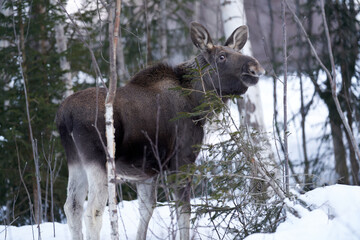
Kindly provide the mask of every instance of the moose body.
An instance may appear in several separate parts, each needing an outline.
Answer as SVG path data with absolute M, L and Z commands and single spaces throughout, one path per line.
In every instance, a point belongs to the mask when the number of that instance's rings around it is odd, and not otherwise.
M 236 29 L 223 46 L 214 45 L 208 32 L 202 25 L 194 22 L 191 25 L 191 37 L 194 44 L 202 53 L 196 58 L 173 67 L 165 64 L 159 64 L 145 69 L 136 74 L 127 85 L 118 89 L 114 103 L 114 119 L 116 150 L 115 157 L 117 178 L 136 181 L 140 214 L 140 220 L 136 239 L 146 239 L 146 232 L 156 201 L 155 177 L 164 171 L 176 174 L 195 162 L 197 153 L 192 146 L 202 144 L 204 120 L 191 118 L 180 118 L 174 121 L 180 112 L 192 112 L 204 99 L 204 91 L 214 90 L 222 96 L 228 94 L 243 94 L 251 86 L 258 82 L 259 77 L 264 71 L 255 58 L 243 55 L 239 52 L 247 40 L 247 26 L 242 26 Z M 107 193 L 106 158 L 104 147 L 100 139 L 105 139 L 104 105 L 106 94 L 104 89 L 91 88 L 75 93 L 64 100 L 57 113 L 57 124 L 68 162 L 69 175 L 67 200 L 64 206 L 72 239 L 83 239 L 81 227 L 83 212 L 83 204 L 88 194 L 88 203 L 85 213 L 86 235 L 87 239 L 100 239 L 100 231 L 102 223 L 102 216 L 108 197 Z M 175 198 L 180 204 L 176 207 L 181 240 L 189 239 L 190 220 L 190 180 L 180 183 L 173 188 Z M 192 78 L 193 70 L 197 63 L 203 68 L 203 76 L 199 79 Z M 182 94 L 179 88 L 191 89 L 191 94 Z M 96 118 L 100 136 L 94 127 Z

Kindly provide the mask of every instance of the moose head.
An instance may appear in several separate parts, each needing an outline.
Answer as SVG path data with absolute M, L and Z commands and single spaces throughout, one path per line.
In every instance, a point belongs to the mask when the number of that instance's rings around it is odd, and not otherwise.
M 248 37 L 248 28 L 244 25 L 237 28 L 227 40 L 223 46 L 219 45 L 214 45 L 212 40 L 206 28 L 202 25 L 193 21 L 191 24 L 191 38 L 194 44 L 201 52 L 201 57 L 203 57 L 209 65 L 208 71 L 204 78 L 205 86 L 205 90 L 216 89 L 221 95 L 232 94 L 242 94 L 246 92 L 249 87 L 255 85 L 258 81 L 260 76 L 265 73 L 265 71 L 254 57 L 243 55 L 240 51 L 244 46 Z

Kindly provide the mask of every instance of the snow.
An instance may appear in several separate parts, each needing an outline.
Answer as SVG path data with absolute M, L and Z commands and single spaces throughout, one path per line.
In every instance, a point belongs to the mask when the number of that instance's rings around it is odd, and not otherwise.
M 296 240 L 300 239 L 313 240 L 337 240 L 341 239 L 352 240 L 360 239 L 360 187 L 356 186 L 334 185 L 315 189 L 305 194 L 299 195 L 293 200 L 286 200 L 286 205 L 297 210 L 301 217 L 300 219 L 288 213 L 285 221 L 279 225 L 275 233 L 259 233 L 248 236 L 245 240 Z M 176 233 L 176 215 L 173 208 L 159 203 L 159 205 L 155 210 L 151 221 L 150 221 L 147 239 L 173 239 L 172 234 Z M 123 201 L 118 205 L 120 221 L 119 220 L 120 239 L 135 239 L 138 220 L 139 216 L 137 208 L 137 200 L 132 201 Z M 28 240 L 37 239 L 37 226 L 23 226 L 19 227 L 7 226 L 0 226 L 0 239 L 13 240 Z M 206 216 L 196 220 L 192 227 L 192 231 L 193 239 L 218 239 L 211 222 Z M 62 223 L 55 223 L 56 237 L 53 236 L 53 223 L 44 223 L 40 225 L 42 240 L 57 240 L 70 239 L 70 234 L 66 224 Z M 103 225 L 101 232 L 101 239 L 110 239 L 110 226 L 108 212 L 105 210 Z M 195 199 L 191 202 L 197 204 L 201 203 L 201 199 Z M 302 202 L 306 202 L 310 210 L 304 208 Z M 228 235 L 223 239 L 232 239 L 232 236 Z M 224 231 L 221 227 L 217 230 Z M 226 228 L 226 222 L 222 227 Z M 179 239 L 178 235 L 175 239 Z
M 313 240 L 337 240 L 341 239 L 348 240 L 356 240 L 360 239 L 360 187 L 356 186 L 336 185 L 326 187 L 318 188 L 303 195 L 299 195 L 299 199 L 307 203 L 313 211 L 308 211 L 299 204 L 292 204 L 296 210 L 300 209 L 301 219 L 289 215 L 285 221 L 279 225 L 275 233 L 269 234 L 254 234 L 246 238 L 246 240 L 286 240 L 290 239 L 295 240 Z

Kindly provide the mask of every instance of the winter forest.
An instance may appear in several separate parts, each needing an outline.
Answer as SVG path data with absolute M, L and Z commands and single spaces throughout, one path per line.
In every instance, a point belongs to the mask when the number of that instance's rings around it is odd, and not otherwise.
M 124 87 L 137 72 L 161 62 L 176 66 L 201 54 L 193 42 L 190 24 L 195 21 L 206 27 L 215 45 L 224 45 L 235 29 L 242 25 L 248 25 L 248 39 L 240 53 L 256 58 L 266 72 L 255 86 L 250 86 L 247 93 L 223 96 L 216 91 L 202 91 L 203 100 L 189 112 L 180 112 L 171 122 L 187 119 L 204 124 L 204 136 L 201 144 L 190 147 L 198 154 L 196 161 L 179 174 L 173 174 L 160 170 L 156 180 L 156 207 L 145 239 L 184 239 L 179 233 L 177 208 L 183 206 L 173 196 L 179 178 L 190 181 L 191 196 L 190 239 L 197 239 L 360 239 L 360 80 L 360 2 L 356 0 L 121 0 L 0 0 L 0 235 L 0 239 L 71 239 L 64 208 L 67 195 L 69 173 L 66 156 L 56 124 L 56 114 L 62 101 L 76 92 L 92 87 L 107 89 L 106 105 L 113 107 L 114 89 Z M 137 185 L 136 181 L 124 181 L 115 185 L 109 175 L 109 201 L 103 217 L 100 239 L 135 239 L 139 221 Z M 108 174 L 115 172 L 114 158 L 117 145 L 109 143 L 115 138 L 108 134 L 105 143 Z M 197 60 L 191 72 L 193 78 L 202 81 L 207 66 L 201 66 Z M 171 89 L 181 96 L 191 95 L 193 90 L 185 88 Z M 149 138 L 153 153 L 161 159 L 156 143 Z M 156 132 L 162 121 L 152 126 Z M 96 131 L 95 123 L 88 130 Z M 114 227 L 114 214 L 118 216 Z M 156 118 L 159 112 L 150 113 Z

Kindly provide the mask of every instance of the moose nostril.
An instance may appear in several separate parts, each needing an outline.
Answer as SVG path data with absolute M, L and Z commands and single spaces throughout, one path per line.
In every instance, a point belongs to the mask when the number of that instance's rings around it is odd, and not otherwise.
M 254 66 L 250 66 L 249 69 L 249 73 L 253 75 L 258 75 L 256 69 L 256 67 Z

